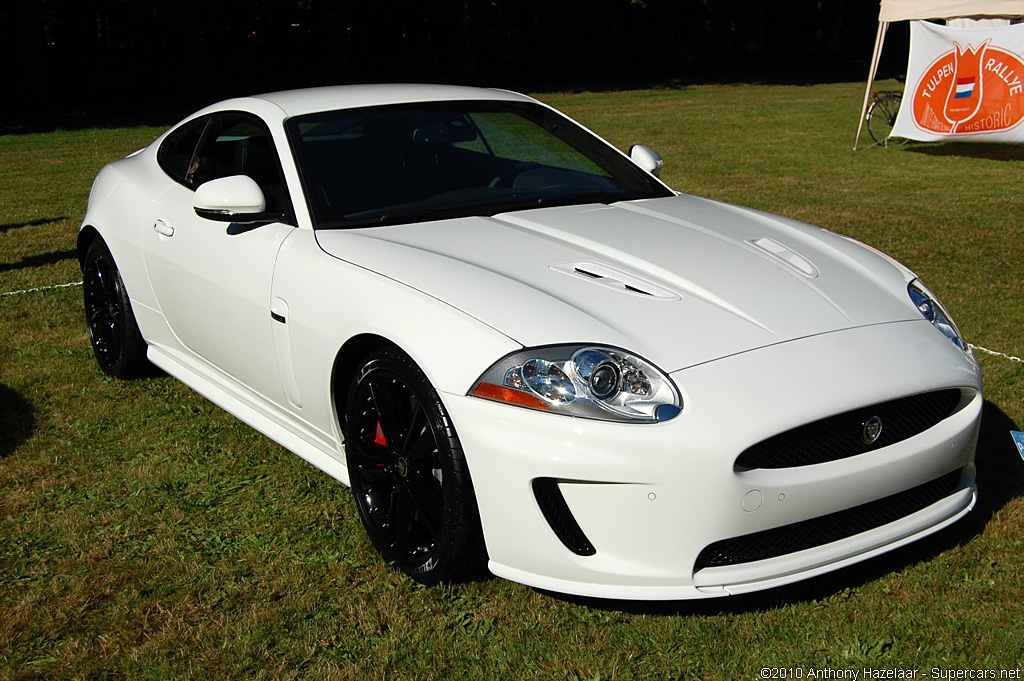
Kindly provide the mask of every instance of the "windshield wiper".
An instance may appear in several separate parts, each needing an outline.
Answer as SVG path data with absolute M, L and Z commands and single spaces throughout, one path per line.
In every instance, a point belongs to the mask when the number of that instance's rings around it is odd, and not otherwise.
M 415 222 L 438 220 L 466 216 L 466 211 L 454 209 L 436 209 L 434 210 L 421 210 L 415 211 L 382 213 L 363 217 L 344 218 L 322 222 L 317 225 L 318 228 L 327 229 L 348 229 L 403 224 Z
M 351 229 L 423 222 L 474 216 L 489 217 L 497 214 L 541 208 L 596 203 L 606 204 L 646 197 L 642 194 L 633 192 L 615 192 L 601 191 L 570 194 L 556 194 L 548 196 L 507 197 L 503 200 L 440 208 L 420 208 L 416 210 L 375 213 L 370 211 L 353 213 L 351 217 L 321 222 L 316 227 L 323 229 Z
M 526 210 L 538 208 L 577 205 L 592 203 L 608 204 L 642 197 L 638 194 L 626 192 L 613 192 L 601 191 L 571 194 L 559 194 L 547 196 L 532 197 L 525 199 L 491 202 L 479 206 L 483 214 L 490 215 L 521 210 Z

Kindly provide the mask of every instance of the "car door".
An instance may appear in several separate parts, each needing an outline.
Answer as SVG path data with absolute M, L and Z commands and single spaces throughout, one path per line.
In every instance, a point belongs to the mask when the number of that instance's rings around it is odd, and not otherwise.
M 250 390 L 281 405 L 282 389 L 275 355 L 271 313 L 271 287 L 275 261 L 281 245 L 295 230 L 279 159 L 265 124 L 253 115 L 238 112 L 216 114 L 191 123 L 169 136 L 158 155 L 161 166 L 176 181 L 152 203 L 143 228 L 144 260 L 159 306 L 168 324 L 190 360 L 203 359 Z M 282 213 L 281 221 L 253 225 L 218 222 L 198 217 L 193 208 L 194 189 L 211 179 L 240 174 L 250 175 L 260 186 L 267 200 L 267 210 Z M 187 153 L 191 142 L 195 144 L 193 153 Z

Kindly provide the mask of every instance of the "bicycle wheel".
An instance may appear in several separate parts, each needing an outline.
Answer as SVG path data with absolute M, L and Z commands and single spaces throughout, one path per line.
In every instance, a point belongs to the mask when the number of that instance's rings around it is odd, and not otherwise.
M 876 93 L 875 100 L 870 107 L 867 114 L 867 125 L 869 133 L 876 143 L 885 146 L 891 143 L 896 144 L 904 144 L 907 140 L 903 138 L 890 138 L 897 116 L 902 98 L 901 93 L 894 91 Z

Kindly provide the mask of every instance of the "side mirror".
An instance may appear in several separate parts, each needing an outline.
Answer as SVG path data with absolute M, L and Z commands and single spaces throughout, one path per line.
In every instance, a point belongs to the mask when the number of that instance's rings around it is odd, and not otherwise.
M 632 146 L 629 151 L 629 155 L 632 161 L 651 174 L 657 176 L 659 175 L 664 165 L 664 161 L 660 155 L 651 148 L 644 145 L 637 144 Z
M 214 179 L 199 186 L 194 194 L 193 206 L 196 214 L 203 218 L 220 222 L 245 223 L 270 222 L 282 219 L 281 214 L 265 212 L 266 205 L 265 196 L 256 182 L 246 175 L 237 175 Z

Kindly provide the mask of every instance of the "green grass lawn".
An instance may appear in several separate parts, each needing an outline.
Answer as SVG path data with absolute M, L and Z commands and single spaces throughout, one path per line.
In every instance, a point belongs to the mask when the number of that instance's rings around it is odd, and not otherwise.
M 1024 659 L 1024 465 L 1008 434 L 1024 422 L 1024 363 L 982 354 L 988 397 L 979 452 L 980 507 L 965 520 L 941 534 L 864 564 L 774 592 L 734 599 L 660 604 L 570 600 L 497 579 L 437 588 L 422 588 L 381 564 L 362 531 L 347 489 L 166 376 L 123 383 L 105 378 L 94 365 L 82 317 L 80 288 L 73 287 L 0 298 L 0 678 L 353 678 L 756 679 L 762 667 L 838 668 L 1019 669 Z M 666 158 L 664 177 L 675 189 L 789 215 L 852 236 L 890 254 L 914 269 L 941 296 L 970 343 L 1010 355 L 1024 357 L 1024 148 L 1005 145 L 909 145 L 852 151 L 862 84 L 805 86 L 741 86 L 539 96 L 622 147 L 646 142 Z M 0 137 L 0 292 L 80 280 L 73 249 L 92 179 L 101 166 L 148 143 L 160 130 L 135 128 Z

